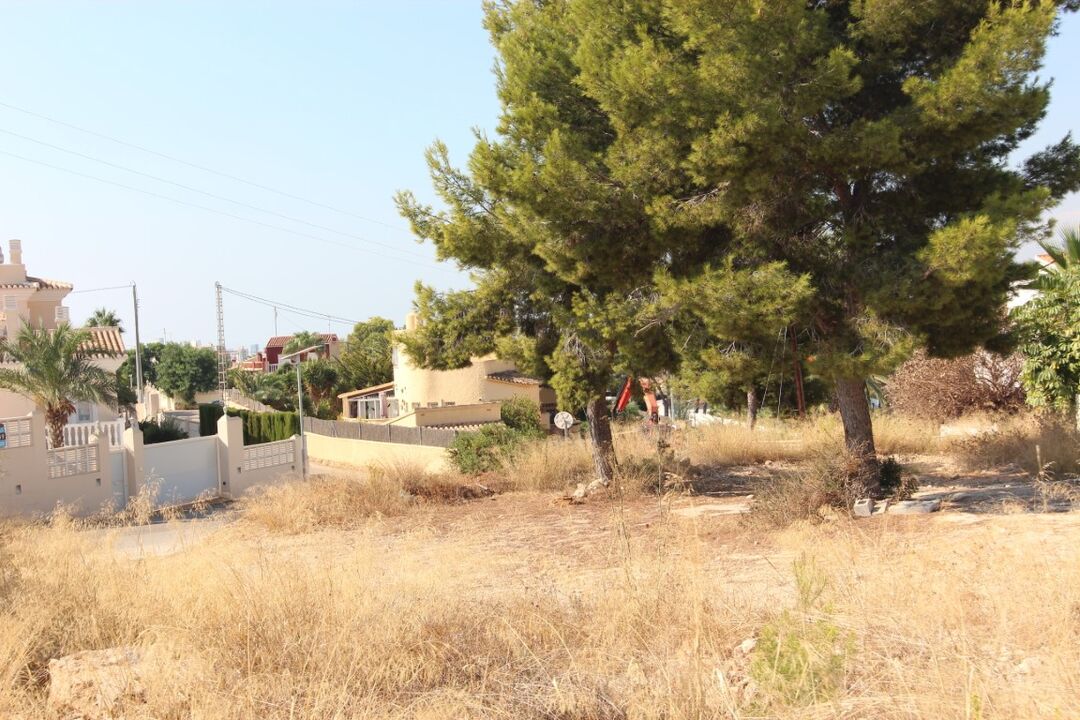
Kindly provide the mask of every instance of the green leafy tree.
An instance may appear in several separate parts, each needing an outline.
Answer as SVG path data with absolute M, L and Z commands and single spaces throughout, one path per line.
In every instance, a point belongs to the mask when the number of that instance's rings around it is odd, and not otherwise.
M 54 447 L 62 447 L 64 443 L 63 430 L 70 416 L 76 409 L 75 403 L 80 401 L 104 404 L 116 403 L 116 376 L 95 364 L 93 360 L 106 354 L 91 345 L 92 335 L 84 329 L 74 329 L 67 324 L 61 324 L 55 330 L 39 329 L 25 323 L 13 341 L 7 338 L 0 339 L 0 354 L 6 361 L 20 364 L 15 368 L 0 368 L 0 387 L 30 399 L 45 415 L 50 441 Z
M 165 343 L 160 349 L 154 367 L 154 385 L 170 396 L 189 404 L 194 403 L 195 393 L 210 391 L 218 385 L 218 356 L 212 348 L 197 348 L 183 343 Z
M 1037 79 L 1047 38 L 1055 29 L 1059 3 L 934 0 L 909 6 L 885 0 L 808 1 L 606 0 L 520 1 L 488 6 L 487 23 L 500 57 L 497 74 L 503 110 L 497 141 L 479 137 L 466 174 L 451 167 L 440 144 L 428 153 L 435 187 L 448 209 L 438 213 L 403 194 L 398 201 L 418 234 L 435 242 L 440 255 L 477 272 L 476 302 L 445 324 L 460 325 L 462 317 L 489 321 L 464 333 L 544 365 L 563 402 L 587 403 L 597 411 L 612 370 L 638 370 L 638 376 L 670 363 L 670 344 L 642 329 L 638 299 L 653 294 L 655 271 L 689 278 L 706 265 L 752 268 L 781 262 L 792 277 L 809 277 L 808 312 L 795 329 L 815 371 L 833 383 L 849 449 L 861 460 L 858 475 L 868 492 L 876 491 L 878 472 L 865 378 L 885 373 L 921 346 L 937 357 L 1002 345 L 1002 309 L 1013 285 L 1031 271 L 1012 259 L 1020 242 L 1046 236 L 1042 215 L 1080 180 L 1080 152 L 1068 137 L 1016 167 L 1010 156 L 1034 131 L 1049 102 L 1049 83 Z M 417 305 L 439 325 L 446 317 L 420 295 Z
M 122 334 L 124 331 L 121 321 L 117 313 L 104 307 L 101 307 L 94 310 L 85 324 L 89 327 L 117 327 Z
M 311 331 L 302 331 L 293 335 L 286 343 L 282 351 L 282 355 L 285 355 L 314 346 L 320 346 L 324 344 L 323 336 L 319 333 Z
M 379 317 L 374 317 L 365 322 L 358 323 L 345 341 L 339 358 L 342 387 L 349 390 L 373 386 L 388 382 L 393 379 L 392 355 L 394 328 L 393 321 Z
M 1040 292 L 1035 298 L 1012 311 L 1019 339 L 1019 348 L 1024 357 L 1023 382 L 1030 402 L 1035 405 L 1075 410 L 1080 389 L 1080 234 L 1074 229 L 1063 232 L 1061 245 L 1042 244 L 1055 263 L 1031 283 Z
M 135 361 L 135 350 L 127 350 L 126 358 L 116 372 L 119 402 L 123 405 L 133 406 L 137 400 L 136 393 L 134 389 Z M 161 351 L 164 346 L 164 343 L 149 343 L 141 345 L 142 362 L 144 383 L 152 385 L 156 383 L 156 364 L 159 360 Z

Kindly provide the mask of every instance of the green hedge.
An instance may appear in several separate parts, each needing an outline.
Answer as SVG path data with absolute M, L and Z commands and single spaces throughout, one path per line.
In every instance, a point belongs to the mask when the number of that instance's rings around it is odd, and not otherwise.
M 226 412 L 218 405 L 200 405 L 200 435 L 205 436 L 217 434 L 217 421 L 225 412 L 231 417 L 240 417 L 243 423 L 244 445 L 252 445 L 288 439 L 300 433 L 300 423 L 298 414 L 293 412 L 282 412 L 262 413 L 229 408 Z
M 199 407 L 199 422 L 200 436 L 203 437 L 216 435 L 217 431 L 217 422 L 225 413 L 224 408 L 218 404 L 201 404 Z
M 293 412 L 284 412 L 262 413 L 240 410 L 228 409 L 228 415 L 239 417 L 243 420 L 244 445 L 250 445 L 259 444 L 284 440 L 300 433 L 300 423 L 298 414 Z

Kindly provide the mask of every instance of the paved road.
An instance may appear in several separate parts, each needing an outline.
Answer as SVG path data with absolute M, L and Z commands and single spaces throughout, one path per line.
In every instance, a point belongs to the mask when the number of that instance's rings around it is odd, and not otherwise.
M 207 517 L 160 522 L 148 525 L 92 530 L 85 531 L 91 535 L 100 537 L 103 546 L 111 549 L 118 555 L 134 558 L 149 556 L 162 556 L 172 554 L 202 542 L 207 537 L 225 525 L 228 521 L 220 511 L 214 515 Z

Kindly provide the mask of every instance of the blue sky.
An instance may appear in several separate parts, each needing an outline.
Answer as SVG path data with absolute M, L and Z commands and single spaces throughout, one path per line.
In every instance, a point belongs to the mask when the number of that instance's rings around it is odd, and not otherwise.
M 493 129 L 498 109 L 491 72 L 493 54 L 482 26 L 478 0 L 405 0 L 397 2 L 2 2 L 0 110 L 0 238 L 21 238 L 30 273 L 74 282 L 77 290 L 139 282 L 143 339 L 215 340 L 214 284 L 353 320 L 381 314 L 400 323 L 411 305 L 413 285 L 418 278 L 442 288 L 466 285 L 467 279 L 448 265 L 435 264 L 432 248 L 414 242 L 391 199 L 397 189 L 413 189 L 422 199 L 432 197 L 422 152 L 437 136 L 448 143 L 456 160 L 463 160 L 472 145 L 471 128 Z M 1045 75 L 1055 78 L 1053 105 L 1030 150 L 1060 139 L 1080 118 L 1079 17 L 1071 14 L 1050 47 Z M 225 332 L 230 346 L 262 343 L 275 330 L 272 309 L 227 295 Z M 73 321 L 81 322 L 96 305 L 115 308 L 131 328 L 130 297 L 123 290 L 70 295 Z M 44 116 L 318 203 L 313 204 L 210 173 L 39 117 Z M 281 334 L 327 325 L 283 310 L 277 324 Z M 1062 222 L 1080 223 L 1080 200 L 1073 195 L 1055 212 Z

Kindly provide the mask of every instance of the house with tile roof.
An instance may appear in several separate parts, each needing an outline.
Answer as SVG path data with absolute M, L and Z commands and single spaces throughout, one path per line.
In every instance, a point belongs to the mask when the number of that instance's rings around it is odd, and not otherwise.
M 5 258 L 0 248 L 0 336 L 11 338 L 16 336 L 24 323 L 52 330 L 62 323 L 70 323 L 69 309 L 62 303 L 73 288 L 72 283 L 29 275 L 23 261 L 22 242 L 14 239 L 9 241 L 9 257 Z M 115 372 L 125 359 L 126 351 L 119 327 L 96 327 L 89 328 L 95 348 L 104 352 L 93 361 L 108 372 Z M 70 419 L 71 424 L 113 421 L 118 417 L 117 408 L 77 402 L 77 409 Z M 12 392 L 0 390 L 0 417 L 8 418 L 26 415 L 34 409 L 30 400 Z
M 278 369 L 280 358 L 285 348 L 295 335 L 272 336 L 268 341 L 263 352 L 264 362 L 264 371 L 272 372 Z M 300 361 L 305 361 L 314 357 L 335 358 L 340 355 L 340 341 L 337 333 L 318 333 L 322 343 L 322 348 L 300 356 Z
M 401 345 L 395 345 L 392 352 L 393 380 L 384 384 L 340 394 L 343 419 L 426 427 L 455 427 L 470 426 L 499 421 L 501 401 L 518 397 L 529 399 L 540 407 L 542 425 L 547 426 L 556 409 L 555 391 L 537 379 L 520 372 L 513 363 L 491 355 L 473 358 L 469 366 L 451 370 L 431 370 L 414 366 Z M 411 313 L 406 322 L 406 332 L 416 328 L 417 318 Z

